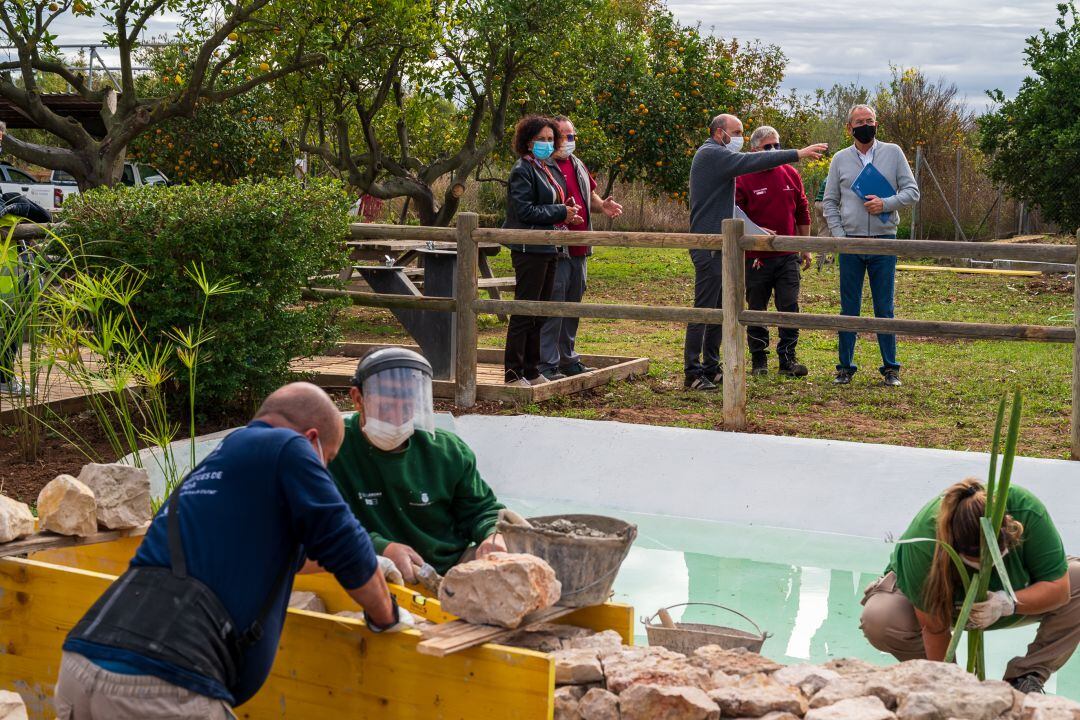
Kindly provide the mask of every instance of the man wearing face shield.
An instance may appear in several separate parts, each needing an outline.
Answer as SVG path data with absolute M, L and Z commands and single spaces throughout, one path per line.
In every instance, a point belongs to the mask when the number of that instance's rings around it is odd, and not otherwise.
M 377 553 L 391 559 L 409 584 L 418 582 L 418 571 L 428 564 L 441 575 L 458 562 L 506 548 L 494 529 L 502 506 L 477 471 L 475 455 L 463 441 L 451 432 L 435 428 L 430 365 L 421 355 L 403 348 L 385 348 L 372 351 L 359 362 L 349 393 L 357 412 L 346 420 L 343 446 L 329 468 L 349 506 L 369 533 Z

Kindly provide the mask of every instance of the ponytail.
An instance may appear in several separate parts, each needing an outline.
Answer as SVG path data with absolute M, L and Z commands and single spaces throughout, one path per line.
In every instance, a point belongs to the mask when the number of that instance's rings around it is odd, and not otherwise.
M 936 524 L 936 539 L 953 547 L 959 554 L 978 558 L 981 552 L 982 538 L 981 519 L 985 515 L 986 493 L 980 482 L 972 477 L 950 486 L 941 497 Z M 952 624 L 956 590 L 960 582 L 955 566 L 947 551 L 936 543 L 929 575 L 923 589 L 923 604 L 932 622 L 932 632 L 945 632 Z M 1023 529 L 1022 524 L 1006 515 L 999 536 L 999 548 L 1006 549 L 1019 545 Z

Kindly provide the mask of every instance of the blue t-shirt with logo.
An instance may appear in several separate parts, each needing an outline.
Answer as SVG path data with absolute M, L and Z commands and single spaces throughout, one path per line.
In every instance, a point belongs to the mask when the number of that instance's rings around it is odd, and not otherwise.
M 368 581 L 378 567 L 371 540 L 344 501 L 336 485 L 308 440 L 297 432 L 255 421 L 231 434 L 189 474 L 180 491 L 180 526 L 188 573 L 209 587 L 224 605 L 238 629 L 247 629 L 256 619 L 279 577 L 282 566 L 304 556 L 315 560 L 347 589 L 356 589 Z M 268 676 L 277 649 L 292 586 L 291 576 L 281 589 L 264 623 L 262 639 L 245 651 L 236 688 L 226 688 L 214 680 L 132 652 L 75 639 L 65 641 L 64 650 L 81 654 L 109 670 L 152 675 L 197 693 L 240 705 L 256 693 Z M 170 567 L 167 534 L 167 503 L 154 519 L 132 561 L 133 566 Z

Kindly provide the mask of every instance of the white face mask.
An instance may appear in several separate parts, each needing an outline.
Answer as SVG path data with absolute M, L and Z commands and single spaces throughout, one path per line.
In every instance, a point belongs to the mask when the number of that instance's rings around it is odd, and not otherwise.
M 316 435 L 315 442 L 320 460 L 324 466 L 324 467 L 328 467 L 328 465 L 321 443 L 320 439 Z
M 414 431 L 413 423 L 411 419 L 399 425 L 393 424 L 373 418 L 365 417 L 362 431 L 367 438 L 375 447 L 387 452 L 394 450 L 407 441 Z
M 729 136 L 729 142 L 727 143 L 727 147 L 734 152 L 740 152 L 743 146 L 744 140 L 742 136 Z
M 573 154 L 576 148 L 576 141 L 567 140 L 569 141 L 564 142 L 560 148 L 560 153 L 561 157 L 568 157 Z

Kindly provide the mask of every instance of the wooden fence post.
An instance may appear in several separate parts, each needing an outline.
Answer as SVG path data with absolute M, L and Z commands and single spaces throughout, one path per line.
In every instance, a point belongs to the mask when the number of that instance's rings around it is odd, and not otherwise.
M 1076 334 L 1073 349 L 1072 386 L 1071 450 L 1072 459 L 1080 462 L 1080 230 L 1077 230 L 1077 252 L 1076 269 L 1074 277 L 1074 326 Z
M 456 224 L 457 263 L 454 293 L 456 302 L 455 347 L 455 404 L 459 407 L 468 408 L 475 405 L 477 369 L 477 317 L 474 305 L 478 295 L 478 245 L 471 235 L 478 226 L 478 214 L 462 212 L 458 214 Z
M 722 353 L 724 365 L 723 388 L 723 417 L 725 429 L 741 430 L 746 428 L 746 339 L 745 329 L 739 322 L 739 315 L 745 306 L 745 266 L 744 253 L 738 244 L 744 232 L 743 220 L 729 220 L 723 221 L 722 292 L 723 324 L 722 329 Z

